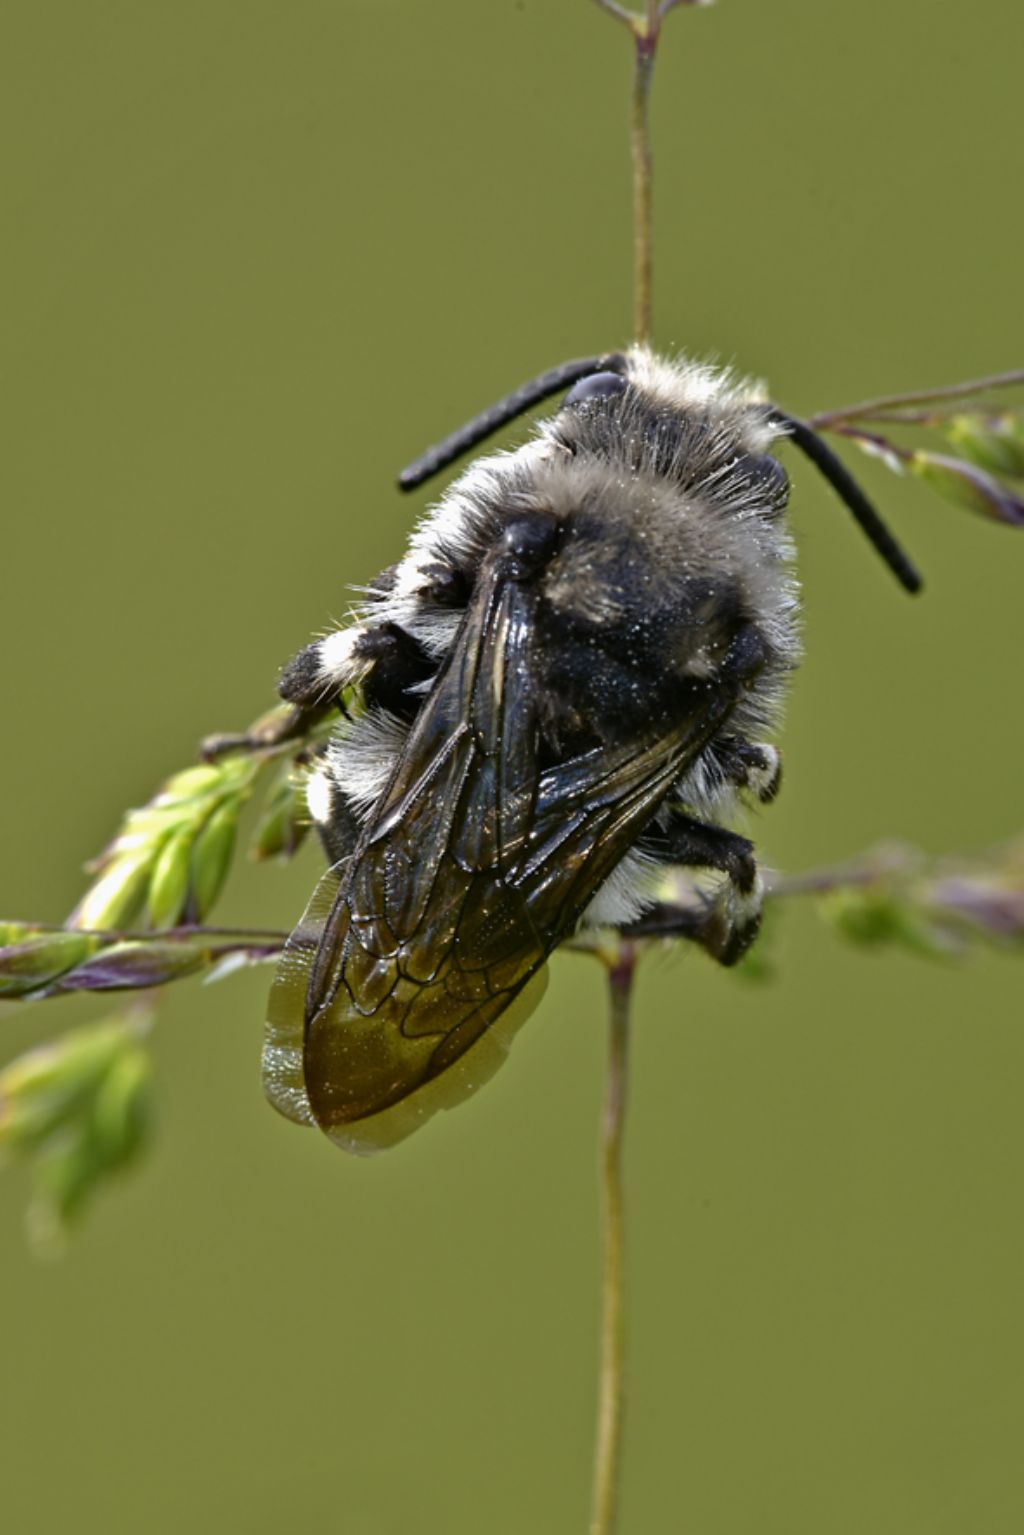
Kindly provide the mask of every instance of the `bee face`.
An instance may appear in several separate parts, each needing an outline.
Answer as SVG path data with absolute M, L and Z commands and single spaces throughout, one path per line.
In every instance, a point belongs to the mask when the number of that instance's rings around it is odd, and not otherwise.
M 636 931 L 657 930 L 656 874 L 668 862 L 717 870 L 723 882 L 689 935 L 723 963 L 735 963 L 757 934 L 761 892 L 750 842 L 719 824 L 744 791 L 766 800 L 778 789 L 778 753 L 757 739 L 777 718 L 784 682 L 798 658 L 796 590 L 784 517 L 789 481 L 771 450 L 791 426 L 754 387 L 707 368 L 663 360 L 640 349 L 555 370 L 478 419 L 407 471 L 403 484 L 423 478 L 553 388 L 571 385 L 559 408 L 517 450 L 477 459 L 415 529 L 405 557 L 374 584 L 358 623 L 307 648 L 281 679 L 283 694 L 298 706 L 356 687 L 363 712 L 344 720 L 311 784 L 309 804 L 332 863 L 286 949 L 272 994 L 264 1063 L 265 1090 L 282 1113 L 319 1126 L 346 1150 L 371 1151 L 401 1139 L 439 1107 L 461 1101 L 496 1069 L 540 985 L 550 953 L 582 923 L 612 924 Z

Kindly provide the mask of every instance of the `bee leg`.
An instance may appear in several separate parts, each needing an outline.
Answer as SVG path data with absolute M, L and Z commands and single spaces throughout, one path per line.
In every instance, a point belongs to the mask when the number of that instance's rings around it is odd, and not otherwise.
M 362 683 L 363 696 L 367 705 L 379 707 L 400 718 L 411 720 L 418 711 L 423 701 L 421 686 L 432 677 L 436 669 L 417 640 L 397 624 L 386 622 L 362 630 L 356 649 L 357 661 L 365 668 Z
M 305 646 L 282 670 L 277 690 L 290 709 L 274 709 L 243 733 L 211 735 L 200 744 L 201 757 L 207 762 L 236 749 L 254 751 L 303 738 L 335 708 L 346 716 L 345 690 L 361 684 L 366 703 L 378 705 L 398 715 L 412 717 L 422 700 L 412 689 L 431 675 L 433 668 L 416 640 L 392 622 L 359 624 L 334 632 Z
M 360 685 L 366 704 L 382 707 L 401 716 L 415 713 L 421 700 L 414 690 L 431 676 L 434 669 L 417 640 L 393 622 L 359 624 L 333 633 L 306 646 L 282 672 L 278 689 L 284 699 L 307 711 L 338 704 L 344 712 L 344 690 Z
M 621 931 L 627 936 L 683 936 L 697 942 L 717 961 L 727 967 L 738 963 L 757 936 L 761 920 L 763 889 L 751 842 L 735 833 L 678 813 L 651 843 L 651 851 L 662 861 L 688 867 L 717 869 L 727 875 L 724 884 L 714 895 L 700 897 L 696 907 L 658 905 Z
M 660 904 L 651 908 L 633 923 L 624 926 L 619 930 L 624 938 L 684 938 L 697 943 L 716 961 L 729 968 L 741 960 L 757 937 L 761 921 L 761 890 L 758 878 L 756 894 L 741 900 L 736 899 L 729 886 L 715 897 L 701 895 L 693 905 Z
M 749 743 L 736 738 L 721 743 L 715 748 L 728 781 L 736 787 L 749 792 L 762 804 L 770 803 L 778 793 L 782 778 L 782 758 L 779 749 L 766 743 Z
M 360 666 L 355 653 L 365 628 L 361 625 L 336 631 L 303 647 L 282 670 L 278 682 L 278 693 L 285 700 L 304 712 L 310 713 L 336 705 L 344 709 L 343 691 L 358 682 L 365 668 Z
M 423 702 L 417 686 L 431 676 L 434 668 L 415 639 L 393 622 L 367 623 L 336 632 L 305 647 L 283 671 L 278 691 L 309 721 L 336 704 L 345 712 L 344 691 L 359 685 L 365 704 L 401 718 L 411 718 Z M 324 762 L 312 770 L 307 785 L 307 804 L 329 862 L 334 864 L 352 855 L 361 827 L 348 798 Z
M 200 755 L 204 761 L 211 761 L 228 752 L 238 750 L 256 751 L 302 738 L 336 707 L 345 713 L 343 689 L 359 675 L 352 662 L 353 638 L 360 630 L 342 630 L 307 645 L 282 669 L 277 691 L 289 708 L 271 710 L 242 733 L 212 735 L 200 743 Z

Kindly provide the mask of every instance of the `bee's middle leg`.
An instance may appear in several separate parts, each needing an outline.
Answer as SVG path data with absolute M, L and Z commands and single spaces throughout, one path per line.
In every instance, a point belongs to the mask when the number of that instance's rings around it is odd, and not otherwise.
M 750 743 L 738 738 L 729 738 L 720 742 L 716 748 L 721 766 L 728 782 L 753 796 L 762 804 L 767 804 L 776 797 L 782 782 L 782 757 L 777 747 L 764 743 Z
M 673 815 L 667 827 L 657 833 L 649 848 L 661 862 L 687 867 L 716 869 L 727 876 L 721 888 L 713 896 L 702 896 L 697 906 L 685 909 L 668 905 L 657 905 L 623 930 L 624 936 L 682 936 L 699 943 L 717 962 L 730 967 L 741 959 L 757 936 L 761 921 L 763 889 L 751 842 L 738 834 L 678 812 Z

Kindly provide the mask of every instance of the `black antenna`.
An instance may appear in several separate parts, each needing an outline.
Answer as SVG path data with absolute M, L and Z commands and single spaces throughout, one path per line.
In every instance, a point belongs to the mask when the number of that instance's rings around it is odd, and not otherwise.
M 785 428 L 792 440 L 819 470 L 851 512 L 871 543 L 905 589 L 913 594 L 921 590 L 923 583 L 920 575 L 848 469 L 819 434 L 805 422 L 772 406 L 771 418 Z
M 626 363 L 622 354 L 606 354 L 601 356 L 569 361 L 544 373 L 523 385 L 472 419 L 459 429 L 430 448 L 400 473 L 397 483 L 402 490 L 410 490 L 421 484 L 502 427 L 534 406 L 584 377 L 602 371 L 622 371 Z

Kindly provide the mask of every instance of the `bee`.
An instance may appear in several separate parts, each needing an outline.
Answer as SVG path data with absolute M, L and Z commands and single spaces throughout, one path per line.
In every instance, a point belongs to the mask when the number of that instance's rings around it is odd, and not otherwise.
M 399 478 L 403 489 L 421 484 L 525 411 L 564 390 L 560 405 L 519 448 L 476 459 L 414 530 L 406 555 L 368 587 L 357 621 L 306 646 L 281 674 L 280 689 L 298 724 L 360 693 L 362 710 L 343 719 L 308 783 L 308 804 L 330 864 L 283 953 L 271 995 L 262 1071 L 269 1100 L 293 1121 L 318 1125 L 340 1147 L 363 1154 L 397 1143 L 437 1111 L 463 1101 L 493 1074 L 541 993 L 550 954 L 581 927 L 614 927 L 627 935 L 685 933 L 724 966 L 737 963 L 757 935 L 763 890 L 751 841 L 726 827 L 739 796 L 767 803 L 780 786 L 780 752 L 762 738 L 776 726 L 785 682 L 799 660 L 798 595 L 785 516 L 790 482 L 775 450 L 791 439 L 826 477 L 905 588 L 916 592 L 920 578 L 846 468 L 810 427 L 769 403 L 760 387 L 686 360 L 667 361 L 642 348 L 567 363 L 524 386 L 416 460 Z M 665 864 L 717 872 L 718 886 L 687 919 L 656 901 Z

